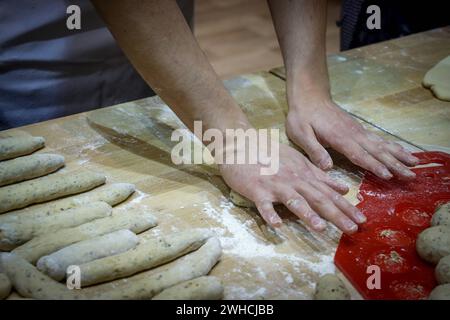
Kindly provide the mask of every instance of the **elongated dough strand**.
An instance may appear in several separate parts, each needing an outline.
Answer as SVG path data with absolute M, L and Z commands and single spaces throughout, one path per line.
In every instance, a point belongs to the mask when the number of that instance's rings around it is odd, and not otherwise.
M 152 300 L 219 300 L 223 298 L 224 289 L 222 284 L 220 280 L 216 277 L 212 276 L 203 276 L 187 281 L 183 282 L 171 287 L 164 290 L 160 293 L 158 295 L 154 296 Z
M 176 284 L 208 274 L 220 258 L 221 254 L 220 241 L 216 238 L 211 238 L 199 249 L 156 271 L 147 271 L 128 278 L 80 290 L 69 290 L 66 285 L 60 283 L 41 273 L 31 264 L 15 253 L 0 253 L 0 267 L 8 277 L 16 291 L 25 298 L 44 299 L 138 299 L 150 299 L 163 290 Z
M 81 170 L 74 172 L 70 172 L 62 174 L 57 173 L 27 181 L 22 182 L 0 188 L 0 213 L 16 209 L 25 207 L 31 204 L 43 202 L 51 200 L 65 196 L 83 192 L 94 188 L 105 183 L 106 179 L 104 175 L 86 170 Z
M 127 229 L 135 233 L 139 233 L 157 225 L 157 219 L 149 213 L 121 213 L 113 216 L 95 220 L 88 223 L 83 224 L 76 227 L 63 229 L 53 233 L 39 236 L 14 249 L 13 252 L 19 255 L 28 261 L 35 263 L 41 257 L 49 254 L 74 243 L 115 231 L 123 229 Z
M 0 162 L 0 186 L 2 186 L 27 180 L 46 175 L 55 171 L 64 166 L 64 156 L 53 154 L 44 154 L 40 153 Z
M 13 211 L 0 215 L 0 223 L 13 222 L 19 222 L 24 220 L 37 219 L 43 217 L 56 215 L 66 210 L 98 201 L 102 201 L 107 203 L 111 206 L 114 206 L 124 201 L 135 191 L 135 187 L 133 184 L 125 183 L 115 183 L 102 186 L 88 192 L 43 204 L 39 204 L 28 208 Z
M 3 138 L 0 139 L 0 160 L 5 160 L 14 158 L 32 153 L 37 150 L 44 147 L 45 143 L 45 139 L 42 137 L 35 137 L 25 135 L 21 136 L 15 136 Z
M 72 265 L 80 265 L 94 260 L 118 254 L 133 248 L 138 244 L 139 238 L 132 232 L 128 230 L 120 230 L 78 242 L 63 248 L 47 256 L 41 257 L 36 264 L 38 269 L 52 278 L 59 281 L 65 278 L 67 268 Z
M 196 229 L 152 239 L 141 243 L 134 249 L 120 254 L 89 262 L 80 266 L 81 280 L 81 284 L 83 287 L 99 283 L 117 279 L 132 275 L 141 271 L 147 270 L 163 264 L 175 259 L 191 251 L 198 249 L 212 234 L 208 230 L 200 229 Z
M 61 229 L 74 227 L 99 218 L 103 218 L 111 215 L 113 209 L 106 202 L 92 202 L 92 203 L 69 209 L 57 214 L 34 219 L 19 219 L 14 222 L 10 222 L 0 223 L 0 250 L 11 250 L 16 247 L 37 236 L 52 233 Z

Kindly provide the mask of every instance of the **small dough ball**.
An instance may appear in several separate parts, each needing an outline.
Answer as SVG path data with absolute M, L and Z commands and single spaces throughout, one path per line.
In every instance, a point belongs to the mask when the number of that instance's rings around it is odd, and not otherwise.
M 0 299 L 4 299 L 9 296 L 11 289 L 12 286 L 10 281 L 8 277 L 5 274 L 1 273 L 0 274 Z
M 450 300 L 450 284 L 444 284 L 436 287 L 433 290 L 430 294 L 429 299 L 432 300 Z
M 428 228 L 421 232 L 418 237 L 416 243 L 416 249 L 420 257 L 425 260 L 434 264 L 437 264 L 441 258 L 450 254 L 450 227 L 444 226 L 439 225 Z
M 431 223 L 432 226 L 441 225 L 449 226 L 450 228 L 450 202 L 447 203 L 442 205 L 437 208 L 432 218 Z
M 230 200 L 236 205 L 240 207 L 245 207 L 250 208 L 255 207 L 255 204 L 250 200 L 236 192 L 232 190 L 230 192 Z
M 450 255 L 447 255 L 447 256 L 441 259 L 438 264 L 435 270 L 435 276 L 438 283 L 443 284 L 450 283 Z
M 328 274 L 321 277 L 318 282 L 316 286 L 316 290 L 314 296 L 314 300 L 350 300 L 350 293 L 349 293 L 341 279 L 339 279 L 336 275 Z

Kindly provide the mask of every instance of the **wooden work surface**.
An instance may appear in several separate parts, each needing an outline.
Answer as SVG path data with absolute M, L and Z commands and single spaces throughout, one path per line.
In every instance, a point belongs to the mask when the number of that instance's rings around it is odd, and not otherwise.
M 105 173 L 109 182 L 128 182 L 136 184 L 138 191 L 124 204 L 154 213 L 159 219 L 160 225 L 152 231 L 156 234 L 173 232 L 197 227 L 210 228 L 220 237 L 224 250 L 222 258 L 211 273 L 223 279 L 225 287 L 225 297 L 231 299 L 311 299 L 315 283 L 320 275 L 334 271 L 333 257 L 341 233 L 334 227 L 329 226 L 324 234 L 311 233 L 288 212 L 282 208 L 279 209 L 286 222 L 279 235 L 285 240 L 280 244 L 273 244 L 269 238 L 261 220 L 254 210 L 234 207 L 228 199 L 229 190 L 220 177 L 215 166 L 197 165 L 176 166 L 171 162 L 170 149 L 174 142 L 170 141 L 170 135 L 173 129 L 183 126 L 160 98 L 154 97 L 19 128 L 32 134 L 46 137 L 47 147 L 39 152 L 54 152 L 66 156 L 67 170 L 81 167 Z M 279 77 L 266 72 L 243 75 L 224 82 L 253 124 L 259 128 L 282 128 L 287 108 L 285 97 L 285 82 Z M 357 203 L 356 195 L 361 175 L 358 169 L 343 158 L 333 153 L 335 168 L 330 174 L 352 187 L 347 197 L 353 203 Z M 424 89 L 420 89 L 420 77 L 416 75 L 409 79 L 406 71 L 396 76 L 395 69 L 389 68 L 393 84 L 395 79 L 402 83 L 406 82 L 416 89 L 411 94 L 421 90 L 435 111 L 440 106 L 448 112 L 450 105 L 436 100 Z M 364 85 L 365 81 L 373 82 L 373 78 L 364 76 L 358 80 L 359 93 L 353 85 L 345 99 L 345 107 L 357 106 L 364 109 L 363 99 L 373 95 L 370 86 Z M 426 140 L 426 144 L 439 144 L 446 147 L 449 139 L 442 136 L 448 129 L 448 116 L 446 125 L 440 120 L 432 127 L 435 131 L 440 124 L 435 140 Z M 431 51 L 423 44 L 424 57 L 431 59 L 419 65 L 431 66 L 441 58 L 439 54 L 431 55 L 427 53 L 439 51 L 436 46 Z M 377 100 L 396 94 L 386 84 L 386 79 L 380 79 Z M 419 47 L 414 52 L 416 59 L 397 60 L 412 65 L 403 65 L 404 70 L 417 68 L 415 61 L 423 61 Z M 419 126 L 423 118 L 415 118 L 417 113 L 410 112 L 411 117 L 418 123 L 417 130 L 422 130 L 422 135 L 416 134 L 418 138 L 429 135 L 429 126 Z M 356 67 L 349 63 L 347 68 L 335 69 L 334 76 L 344 79 Z M 398 142 L 398 138 L 376 128 L 365 121 L 358 120 L 371 130 L 387 138 Z M 374 54 L 382 53 L 385 43 L 370 47 Z M 360 49 L 345 54 L 357 59 Z M 431 38 L 448 31 L 431 31 Z M 403 100 L 410 101 L 406 90 Z M 358 294 L 352 289 L 352 296 L 358 299 Z M 364 60 L 358 60 L 364 71 Z M 424 140 L 413 140 L 417 145 Z M 420 40 L 426 36 L 413 36 Z M 358 97 L 352 101 L 351 93 Z M 407 38 L 398 41 L 409 43 Z M 414 146 L 403 144 L 414 150 Z M 449 52 L 448 44 L 443 47 Z
M 328 56 L 328 62 L 333 99 L 344 109 L 393 134 L 419 145 L 425 145 L 425 149 L 433 149 L 435 145 L 450 148 L 450 103 L 436 99 L 429 90 L 423 88 L 421 83 L 425 73 L 441 60 L 450 55 L 450 26 L 433 30 Z M 285 80 L 285 69 L 281 67 L 270 71 Z

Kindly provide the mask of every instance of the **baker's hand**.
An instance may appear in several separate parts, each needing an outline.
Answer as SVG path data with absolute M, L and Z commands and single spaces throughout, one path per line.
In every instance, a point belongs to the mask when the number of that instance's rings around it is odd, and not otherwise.
M 389 179 L 395 175 L 399 178 L 405 180 L 415 179 L 415 174 L 406 166 L 415 166 L 419 160 L 403 149 L 399 144 L 385 140 L 377 135 L 368 131 L 338 106 L 330 99 L 303 97 L 303 99 L 291 99 L 289 111 L 286 122 L 286 132 L 289 138 L 306 152 L 314 164 L 320 168 L 326 170 L 331 168 L 333 164 L 330 156 L 324 147 L 330 147 L 344 155 L 353 163 L 372 172 L 380 178 Z
M 223 178 L 231 188 L 253 201 L 264 220 L 274 227 L 279 226 L 282 221 L 274 209 L 274 203 L 282 203 L 305 223 L 315 230 L 320 231 L 326 227 L 324 219 L 333 223 L 344 232 L 350 234 L 358 231 L 357 223 L 364 223 L 366 218 L 359 210 L 348 202 L 342 195 L 348 192 L 348 188 L 332 179 L 324 172 L 312 164 L 309 160 L 296 150 L 286 145 L 280 145 L 279 156 L 279 171 L 273 175 L 261 175 L 261 168 L 266 166 L 259 164 L 223 164 L 219 166 Z

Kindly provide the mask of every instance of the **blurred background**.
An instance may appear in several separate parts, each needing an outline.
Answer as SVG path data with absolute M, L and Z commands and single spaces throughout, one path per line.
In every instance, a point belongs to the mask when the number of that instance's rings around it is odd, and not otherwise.
M 281 54 L 272 22 L 269 9 L 266 1 L 258 0 L 196 0 L 195 4 L 194 25 L 194 31 L 201 47 L 204 51 L 218 74 L 224 79 L 244 73 L 271 69 L 282 65 L 282 59 Z M 328 0 L 327 40 L 327 53 L 334 53 L 339 52 L 339 29 L 336 24 L 340 17 L 341 5 L 341 0 Z

